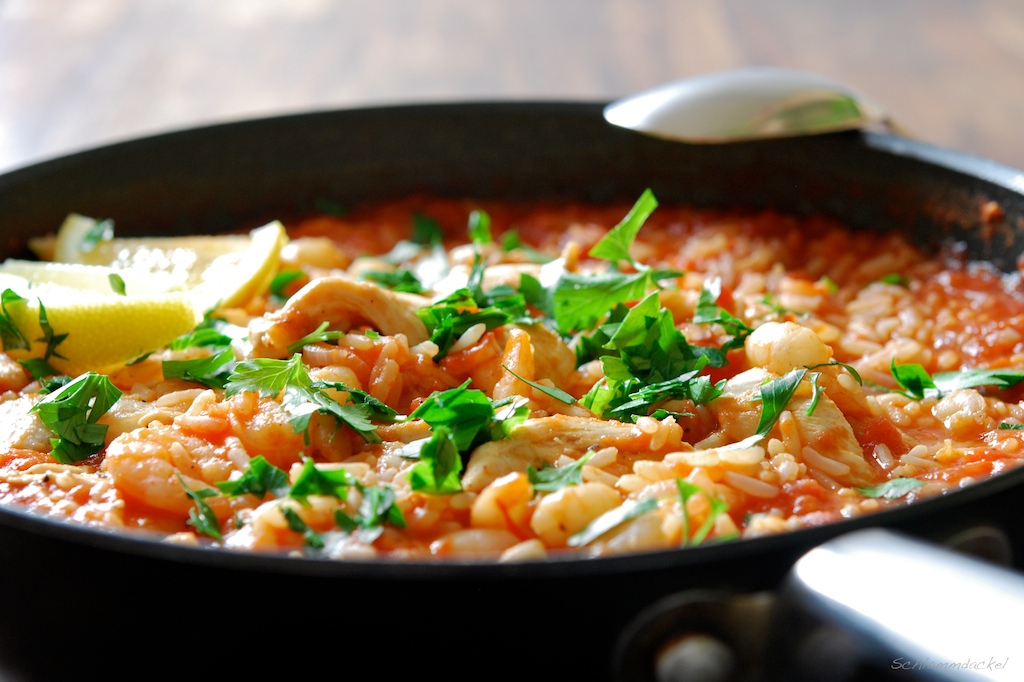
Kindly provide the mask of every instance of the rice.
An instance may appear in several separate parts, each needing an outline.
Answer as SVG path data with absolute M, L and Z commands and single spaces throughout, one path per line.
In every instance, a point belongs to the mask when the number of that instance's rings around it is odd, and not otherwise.
M 706 527 L 706 542 L 776 533 L 869 513 L 958 489 L 1015 466 L 1024 456 L 1024 405 L 1017 387 L 966 382 L 944 390 L 901 385 L 892 368 L 919 366 L 927 377 L 974 368 L 997 368 L 1012 379 L 1024 360 L 1024 296 L 1014 281 L 982 265 L 924 255 L 897 234 L 855 233 L 825 219 L 659 207 L 617 263 L 587 255 L 630 207 L 528 205 L 413 198 L 293 225 L 281 268 L 303 271 L 309 283 L 285 302 L 265 295 L 214 315 L 250 331 L 225 379 L 164 378 L 162 361 L 205 359 L 211 348 L 166 349 L 108 374 L 125 395 L 98 423 L 110 430 L 97 452 L 71 464 L 54 459 L 55 434 L 30 408 L 46 395 L 8 352 L 0 354 L 0 501 L 80 523 L 162 532 L 169 542 L 345 559 L 443 557 L 521 561 L 574 551 L 588 556 L 680 546 Z M 436 216 L 440 242 L 453 249 L 443 281 L 404 293 L 377 286 L 370 308 L 338 310 L 335 296 L 371 273 L 410 274 L 436 254 L 425 248 L 395 260 L 396 215 L 412 226 L 413 216 Z M 469 206 L 489 213 L 495 244 L 471 245 L 465 229 Z M 652 286 L 586 289 L 590 281 L 645 277 L 645 269 L 679 272 Z M 240 371 L 273 367 L 279 382 L 226 389 Z M 888 495 L 885 488 L 898 479 L 914 479 L 912 495 Z M 560 326 L 565 306 L 580 313 L 575 329 Z M 628 288 L 619 308 L 599 303 Z M 576 284 L 544 293 L 537 290 L 562 279 Z M 536 253 L 566 259 L 541 266 Z M 504 239 L 514 230 L 524 249 Z

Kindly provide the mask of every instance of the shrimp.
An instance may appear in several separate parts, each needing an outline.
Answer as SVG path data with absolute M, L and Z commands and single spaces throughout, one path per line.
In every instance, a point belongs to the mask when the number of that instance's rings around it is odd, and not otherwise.
M 745 350 L 749 361 L 754 366 L 763 368 L 777 375 L 782 375 L 796 368 L 803 367 L 811 367 L 827 363 L 831 360 L 832 351 L 814 331 L 792 322 L 768 322 L 755 329 L 745 340 Z
M 529 526 L 548 547 L 565 547 L 570 536 L 582 530 L 592 521 L 606 512 L 620 505 L 622 501 L 621 494 L 610 486 L 600 483 L 585 483 L 563 488 L 542 498 L 538 504 Z
M 332 328 L 346 330 L 366 321 L 383 335 L 404 334 L 412 346 L 430 338 L 425 326 L 416 313 L 418 309 L 429 304 L 431 299 L 416 295 L 391 291 L 368 282 L 356 281 L 340 275 L 332 275 L 313 280 L 288 300 L 287 304 L 277 312 L 250 322 L 249 333 L 253 356 L 285 358 L 289 345 L 315 330 L 322 321 L 328 321 Z
M 214 483 L 227 480 L 233 471 L 240 470 L 231 455 L 238 456 L 227 445 L 216 446 L 200 438 L 186 434 L 176 426 L 153 423 L 147 427 L 124 433 L 113 440 L 108 448 L 100 469 L 110 476 L 112 483 L 124 498 L 186 518 L 194 503 L 186 493 L 185 485 L 194 490 L 209 488 Z M 216 513 L 219 506 L 226 512 L 227 500 L 214 497 L 208 500 Z
M 0 393 L 7 391 L 18 391 L 22 389 L 30 383 L 31 378 L 26 370 L 16 361 L 7 355 L 0 352 Z
M 508 529 L 520 539 L 526 539 L 532 537 L 529 525 L 532 508 L 531 501 L 535 492 L 526 474 L 521 472 L 513 472 L 494 481 L 484 488 L 474 501 L 471 510 L 471 525 L 477 528 L 485 528 Z
M 223 402 L 233 433 L 237 436 L 248 453 L 262 455 L 273 465 L 286 470 L 294 463 L 300 461 L 299 453 L 309 447 L 304 443 L 302 433 L 297 433 L 290 422 L 290 418 L 279 403 L 272 399 L 261 397 L 256 393 L 242 392 Z

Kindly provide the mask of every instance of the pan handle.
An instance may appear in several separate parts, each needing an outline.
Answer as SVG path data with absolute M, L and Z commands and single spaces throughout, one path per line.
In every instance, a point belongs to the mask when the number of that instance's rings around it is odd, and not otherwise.
M 815 548 L 797 561 L 777 596 L 773 651 L 786 647 L 798 660 L 806 679 L 836 679 L 865 667 L 894 679 L 997 680 L 1024 680 L 1024 655 L 1019 655 L 1020 629 L 1013 624 L 1024 609 L 1024 577 L 1017 572 L 887 530 L 869 529 L 838 537 Z
M 1021 649 L 1019 619 L 1024 610 L 1024 574 L 888 530 L 870 529 L 850 533 L 822 544 L 799 558 L 778 590 L 759 593 L 684 592 L 667 598 L 638 618 L 618 652 L 616 671 L 618 679 L 682 682 L 693 679 L 738 682 L 793 680 L 799 682 L 881 680 L 1024 680 L 1024 653 Z M 643 648 L 647 660 L 637 655 Z

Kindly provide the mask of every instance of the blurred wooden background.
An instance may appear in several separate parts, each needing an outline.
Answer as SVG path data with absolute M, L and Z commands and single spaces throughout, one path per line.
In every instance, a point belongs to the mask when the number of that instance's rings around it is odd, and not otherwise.
M 747 65 L 777 65 L 811 70 L 842 80 L 881 101 L 920 138 L 1024 168 L 1024 0 L 444 0 L 142 0 L 0 0 L 0 171 L 73 150 L 140 135 L 205 123 L 304 110 L 405 102 L 499 99 L 606 100 L 689 75 Z

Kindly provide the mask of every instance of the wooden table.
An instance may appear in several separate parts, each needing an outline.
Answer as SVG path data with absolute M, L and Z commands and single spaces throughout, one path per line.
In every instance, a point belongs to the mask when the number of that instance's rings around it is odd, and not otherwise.
M 496 99 L 609 99 L 685 76 L 746 65 L 777 65 L 811 70 L 842 80 L 886 104 L 896 117 L 920 138 L 1024 168 L 1024 3 L 1020 0 L 701 0 L 522 0 L 512 1 L 302 0 L 0 0 L 0 171 L 70 151 L 148 133 L 212 122 L 295 111 L 402 102 Z

